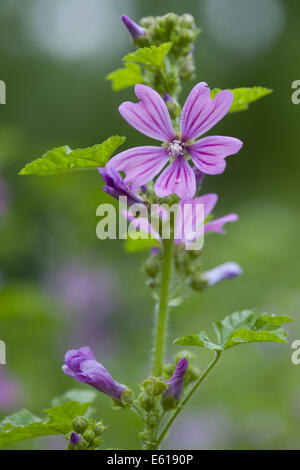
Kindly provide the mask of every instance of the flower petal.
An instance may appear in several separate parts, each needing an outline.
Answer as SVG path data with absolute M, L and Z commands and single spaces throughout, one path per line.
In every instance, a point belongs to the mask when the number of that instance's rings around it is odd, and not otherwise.
M 203 214 L 202 207 L 205 201 L 205 196 L 199 197 L 186 201 L 180 201 L 180 209 L 177 213 L 174 238 L 176 244 L 184 243 L 187 245 L 194 242 L 200 237 L 204 230 L 203 224 L 204 224 L 205 215 Z
M 214 193 L 210 193 L 206 194 L 195 199 L 197 200 L 199 204 L 203 204 L 204 206 L 204 218 L 206 219 L 208 215 L 212 212 L 218 200 L 218 195 Z
M 161 141 L 171 141 L 174 136 L 174 131 L 169 113 L 165 103 L 160 95 L 154 90 L 148 86 L 139 84 L 135 86 L 135 95 L 140 99 L 140 103 L 125 102 L 119 107 L 119 111 L 123 118 L 132 126 L 142 133 L 148 136 Z
M 234 222 L 238 220 L 238 215 L 234 213 L 232 213 L 227 215 L 220 218 L 215 219 L 205 224 L 204 229 L 204 233 L 211 232 L 215 232 L 223 234 L 227 232 L 225 230 L 223 227 L 225 223 L 230 222 Z
M 237 153 L 242 146 L 242 142 L 238 139 L 232 137 L 220 136 L 210 136 L 199 140 L 191 145 L 187 147 L 187 149 L 196 167 L 205 174 L 219 174 L 223 172 L 226 166 L 225 157 Z
M 181 199 L 185 200 L 193 198 L 195 194 L 196 188 L 196 184 L 195 175 L 193 170 L 189 164 L 183 156 L 179 156 L 164 170 L 155 183 L 154 190 L 158 197 L 164 197 L 174 193 L 178 195 Z
M 113 168 L 119 171 L 124 171 L 126 175 L 124 182 L 127 183 L 132 183 L 134 187 L 141 186 L 152 180 L 163 168 L 169 159 L 169 155 L 167 149 L 161 147 L 149 146 L 142 147 L 136 147 L 120 153 L 112 158 L 107 165 L 108 168 Z
M 188 140 L 193 138 L 190 135 L 190 128 L 191 124 L 204 110 L 211 100 L 210 99 L 210 90 L 205 82 L 200 82 L 192 89 L 187 99 L 186 100 L 181 113 L 180 122 L 180 127 L 183 140 Z
M 226 166 L 226 162 L 223 159 L 229 155 L 232 155 L 238 152 L 243 145 L 240 140 L 232 137 L 220 136 L 210 136 L 199 140 L 187 148 L 188 151 L 196 167 L 204 173 L 209 174 L 218 174 L 223 172 Z
M 231 107 L 233 100 L 233 93 L 228 90 L 223 90 L 212 100 L 210 97 L 210 92 L 209 88 L 205 88 L 203 82 L 202 82 L 193 89 L 184 106 L 181 118 L 181 131 L 183 140 L 192 140 L 197 138 L 209 130 L 224 117 Z

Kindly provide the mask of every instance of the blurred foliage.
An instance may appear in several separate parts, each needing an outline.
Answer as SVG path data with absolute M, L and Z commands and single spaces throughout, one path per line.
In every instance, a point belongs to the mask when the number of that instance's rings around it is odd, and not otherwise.
M 153 302 L 138 267 L 144 262 L 145 253 L 130 255 L 125 252 L 122 241 L 99 241 L 96 237 L 96 206 L 111 199 L 101 191 L 101 179 L 96 171 L 44 178 L 18 176 L 19 170 L 36 156 L 67 143 L 73 148 L 90 147 L 116 133 L 128 136 L 126 146 L 147 145 L 148 140 L 127 125 L 118 112 L 118 104 L 134 97 L 131 89 L 114 94 L 105 78 L 109 72 L 120 66 L 120 59 L 131 50 L 127 31 L 121 23 L 118 11 L 127 7 L 135 19 L 149 15 L 160 15 L 172 10 L 179 14 L 190 12 L 203 31 L 196 44 L 197 81 L 205 81 L 212 87 L 229 88 L 261 86 L 275 90 L 271 96 L 251 106 L 247 112 L 228 116 L 217 127 L 218 133 L 237 137 L 244 141 L 243 151 L 228 160 L 228 167 L 223 175 L 204 179 L 203 192 L 216 192 L 220 195 L 219 214 L 233 211 L 239 213 L 240 221 L 230 227 L 226 236 L 212 235 L 205 240 L 204 262 L 207 269 L 230 260 L 238 262 L 244 269 L 243 277 L 219 285 L 201 295 L 195 294 L 172 312 L 169 352 L 169 360 L 179 349 L 171 343 L 176 337 L 205 329 L 211 337 L 211 323 L 234 311 L 246 308 L 291 315 L 295 321 L 288 326 L 289 338 L 287 345 L 249 345 L 230 351 L 187 409 L 187 413 L 196 418 L 189 433 L 183 418 L 175 425 L 167 443 L 170 447 L 243 448 L 299 448 L 300 425 L 299 368 L 291 363 L 291 342 L 299 337 L 299 272 L 297 256 L 299 225 L 299 171 L 298 142 L 300 111 L 291 101 L 291 82 L 300 77 L 300 64 L 296 59 L 299 35 L 299 1 L 281 2 L 285 18 L 280 34 L 268 49 L 243 57 L 216 40 L 206 15 L 206 1 L 187 0 L 184 4 L 178 0 L 139 2 L 135 0 L 107 2 L 100 0 L 104 17 L 99 19 L 99 28 L 105 28 L 108 16 L 115 26 L 117 36 L 105 50 L 100 43 L 96 53 L 68 57 L 67 40 L 55 54 L 41 47 L 52 25 L 38 15 L 37 4 L 58 10 L 58 2 L 28 0 L 0 0 L 0 43 L 1 79 L 7 83 L 7 105 L 0 105 L 0 173 L 9 187 L 9 208 L 1 218 L 0 267 L 2 275 L 0 301 L 0 338 L 7 343 L 7 366 L 0 366 L 22 382 L 22 405 L 37 414 L 57 395 L 72 387 L 73 383 L 60 371 L 64 353 L 69 347 L 85 346 L 78 337 L 71 345 L 69 336 L 72 320 L 57 295 L 48 289 L 46 281 L 48 273 L 58 268 L 65 259 L 79 259 L 103 269 L 109 266 L 114 275 L 113 288 L 121 301 L 112 307 L 108 336 L 111 340 L 107 352 L 98 358 L 119 382 L 133 386 L 149 372 Z M 109 425 L 104 439 L 105 447 L 136 448 L 138 420 L 128 409 L 120 414 L 111 409 L 109 399 L 99 394 L 96 402 L 105 423 Z M 65 442 L 43 439 L 18 445 L 23 448 L 60 448 Z M 198 349 L 198 365 L 202 369 L 211 357 L 211 352 Z M 44 25 L 43 42 L 31 33 L 38 21 Z M 90 24 L 81 22 L 81 42 L 89 32 Z M 70 28 L 64 26 L 66 34 L 72 34 L 71 22 L 75 20 L 69 14 Z M 191 87 L 189 83 L 180 99 L 184 99 Z M 273 26 L 266 15 L 266 31 Z M 221 419 L 224 424 L 224 433 L 219 433 Z M 82 323 L 87 318 L 83 308 Z M 188 436 L 190 445 L 183 439 Z

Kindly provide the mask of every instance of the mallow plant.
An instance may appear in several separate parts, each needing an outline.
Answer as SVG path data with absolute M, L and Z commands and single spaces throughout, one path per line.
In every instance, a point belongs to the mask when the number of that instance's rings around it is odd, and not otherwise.
M 140 427 L 137 431 L 143 449 L 149 450 L 161 448 L 176 419 L 228 349 L 252 342 L 286 342 L 286 331 L 281 327 L 292 320 L 288 317 L 244 309 L 233 313 L 214 323 L 215 338 L 210 338 L 198 323 L 188 335 L 175 339 L 173 343 L 186 349 L 178 351 L 172 362 L 165 362 L 169 310 L 185 300 L 181 290 L 203 293 L 218 283 L 242 275 L 242 268 L 232 260 L 208 270 L 204 270 L 202 261 L 203 237 L 212 232 L 225 233 L 225 224 L 237 222 L 238 216 L 234 212 L 218 217 L 212 215 L 220 195 L 202 193 L 203 178 L 212 178 L 226 171 L 227 157 L 238 153 L 243 145 L 237 136 L 223 136 L 215 133 L 214 126 L 229 114 L 247 109 L 250 103 L 270 93 L 269 89 L 261 87 L 227 89 L 211 88 L 196 73 L 194 59 L 195 41 L 200 31 L 190 13 L 181 16 L 171 13 L 164 16 L 143 18 L 139 25 L 126 15 L 121 18 L 130 35 L 135 50 L 124 57 L 122 67 L 108 75 L 114 90 L 134 87 L 136 102 L 122 102 L 119 111 L 124 120 L 138 132 L 154 140 L 154 144 L 130 148 L 112 156 L 114 152 L 125 142 L 125 138 L 115 135 L 92 147 L 72 150 L 68 145 L 48 151 L 40 158 L 26 165 L 20 175 L 52 175 L 77 170 L 94 169 L 99 172 L 103 180 L 103 190 L 113 198 L 127 202 L 120 210 L 131 230 L 125 244 L 128 253 L 143 249 L 148 253 L 142 268 L 155 303 L 151 375 L 141 378 L 139 385 L 119 383 L 105 367 L 107 357 L 96 358 L 88 345 L 66 351 L 61 371 L 70 377 L 70 387 L 74 381 L 86 384 L 86 389 L 72 390 L 53 400 L 52 407 L 46 410 L 47 418 L 36 417 L 26 409 L 4 419 L 0 426 L 0 442 L 2 446 L 33 437 L 57 434 L 65 434 L 68 450 L 89 450 L 101 448 L 107 423 L 102 424 L 101 416 L 91 417 L 91 403 L 97 393 L 105 394 L 117 409 L 130 409 L 140 417 Z M 192 348 L 205 348 L 212 352 L 212 359 L 203 372 L 199 370 Z M 181 86 L 189 80 L 196 80 L 183 104 L 180 99 Z M 147 218 L 150 208 L 154 217 Z M 177 210 L 169 210 L 175 205 Z

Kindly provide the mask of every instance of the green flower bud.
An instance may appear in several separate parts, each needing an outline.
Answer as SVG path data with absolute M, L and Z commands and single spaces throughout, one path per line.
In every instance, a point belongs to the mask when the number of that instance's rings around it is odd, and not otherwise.
M 145 411 L 150 411 L 153 407 L 153 401 L 151 397 L 147 394 L 143 392 L 142 392 L 138 398 L 141 405 L 143 409 L 147 410 Z
M 169 363 L 169 364 L 164 365 L 164 370 L 163 368 L 165 375 L 168 377 L 166 378 L 170 378 L 173 374 L 175 370 L 176 366 L 173 364 Z
M 177 364 L 182 358 L 186 358 L 188 360 L 189 364 L 189 365 L 195 360 L 196 356 L 194 353 L 188 350 L 181 350 L 183 351 L 179 351 L 175 356 L 174 359 L 176 363 Z
M 145 392 L 150 396 L 158 396 L 163 393 L 167 386 L 163 381 L 161 378 L 153 377 L 149 377 L 149 378 L 144 381 L 143 380 L 142 386 Z
M 168 411 L 175 408 L 177 404 L 177 402 L 174 397 L 174 396 L 171 395 L 166 397 L 162 396 L 161 404 L 162 404 L 164 410 L 167 411 Z
M 164 392 L 167 387 L 167 383 L 166 385 L 161 379 L 157 379 L 153 384 L 153 394 L 154 396 L 158 396 Z
M 148 426 L 152 429 L 156 427 L 158 423 L 157 417 L 153 414 L 152 414 L 148 416 L 147 422 Z
M 86 441 L 90 443 L 92 443 L 95 437 L 95 433 L 90 429 L 88 429 L 84 432 L 83 436 Z
M 88 446 L 88 443 L 83 440 L 79 442 L 78 443 L 76 447 L 77 450 L 86 450 Z
M 104 432 L 106 429 L 107 428 L 103 425 L 102 421 L 98 422 L 97 422 L 94 429 L 94 432 L 96 436 L 101 436 Z
M 83 417 L 77 417 L 72 420 L 72 424 L 73 428 L 77 433 L 82 434 L 87 428 L 89 424 L 89 420 Z

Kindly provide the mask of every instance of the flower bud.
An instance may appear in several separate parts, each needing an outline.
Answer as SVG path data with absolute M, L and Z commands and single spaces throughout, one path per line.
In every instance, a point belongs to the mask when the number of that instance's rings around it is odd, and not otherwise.
M 242 268 L 236 263 L 232 262 L 228 262 L 207 271 L 203 274 L 203 278 L 207 281 L 209 286 L 213 286 L 218 283 L 224 280 L 234 278 L 241 275 L 243 272 Z
M 82 434 L 87 428 L 89 424 L 89 422 L 86 418 L 82 417 L 77 417 L 72 420 L 72 425 L 75 431 L 78 433 Z
M 170 385 L 164 393 L 162 397 L 166 398 L 171 396 L 174 397 L 175 401 L 179 400 L 181 394 L 184 381 L 185 374 L 188 367 L 188 361 L 186 358 L 182 358 L 178 363 L 175 371 L 168 383 Z
M 147 394 L 143 392 L 139 395 L 139 397 L 138 399 L 143 409 L 147 410 L 145 411 L 150 411 L 153 407 L 153 401 L 151 397 Z
M 145 30 L 132 20 L 129 16 L 125 15 L 123 15 L 122 18 L 122 20 L 129 32 L 134 42 L 138 37 L 146 35 L 145 34 Z
M 83 436 L 85 440 L 89 443 L 92 443 L 93 442 L 95 437 L 96 437 L 95 433 L 90 429 L 88 429 L 84 432 Z

